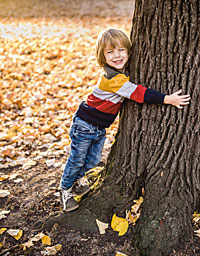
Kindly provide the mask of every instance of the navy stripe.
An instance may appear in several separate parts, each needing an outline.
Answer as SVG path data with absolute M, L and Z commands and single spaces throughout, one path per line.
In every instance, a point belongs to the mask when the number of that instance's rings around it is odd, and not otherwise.
M 151 89 L 148 88 L 145 92 L 144 97 L 144 102 L 148 103 L 149 104 L 163 104 L 164 102 L 164 98 L 166 95 L 155 90 Z
M 108 128 L 114 121 L 118 113 L 117 114 L 113 114 L 105 113 L 100 111 L 95 108 L 89 106 L 84 102 L 82 102 L 79 107 L 76 113 L 77 115 L 78 116 L 85 121 L 86 121 L 91 124 L 103 129 L 104 128 Z

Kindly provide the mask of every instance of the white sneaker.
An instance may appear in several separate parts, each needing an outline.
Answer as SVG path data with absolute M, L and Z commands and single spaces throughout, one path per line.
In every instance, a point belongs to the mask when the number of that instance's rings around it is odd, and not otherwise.
M 72 211 L 78 208 L 79 206 L 79 205 L 73 197 L 72 191 L 72 187 L 68 189 L 62 189 L 61 187 L 60 192 L 60 196 L 61 202 L 63 206 L 63 211 L 70 212 L 68 211 Z

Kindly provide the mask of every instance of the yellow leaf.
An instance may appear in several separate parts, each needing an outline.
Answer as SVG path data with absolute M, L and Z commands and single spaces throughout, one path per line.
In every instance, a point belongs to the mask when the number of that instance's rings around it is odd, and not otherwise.
M 119 252 L 118 253 L 117 251 L 116 256 L 128 256 L 126 254 Z
M 137 200 L 134 200 L 134 202 L 138 204 L 142 204 L 143 202 L 143 197 L 139 196 L 141 197 Z
M 19 240 L 21 237 L 23 233 L 23 231 L 21 230 L 11 229 L 6 232 L 17 240 Z
M 60 251 L 62 249 L 62 245 L 60 244 L 58 244 L 53 247 L 58 251 Z
M 0 235 L 4 233 L 7 229 L 8 228 L 1 228 L 0 231 Z
M 136 221 L 139 219 L 141 212 L 140 212 L 136 214 L 132 215 L 130 211 L 128 213 L 127 219 L 129 223 L 130 224 L 135 225 Z
M 41 242 L 45 245 L 51 245 L 51 238 L 49 236 L 45 235 L 44 235 L 41 240 L 43 241 Z
M 124 235 L 127 231 L 128 227 L 128 221 L 126 219 L 119 217 L 115 216 L 117 215 L 115 213 L 112 218 L 111 225 L 111 226 L 114 231 L 118 231 L 119 232 L 119 236 L 120 236 Z
M 128 221 L 122 221 L 124 222 L 120 222 L 118 226 L 117 224 L 116 231 L 120 232 L 119 233 L 119 234 L 117 235 L 122 236 L 127 232 L 129 224 L 128 225 Z
M 112 221 L 111 222 L 111 226 L 114 231 L 116 231 L 117 224 L 118 226 L 120 222 L 125 222 L 126 220 L 126 219 L 119 217 L 116 216 L 116 214 L 113 214 Z
M 9 179 L 10 176 L 8 175 L 1 175 L 0 177 L 0 181 L 3 181 Z
M 136 214 L 137 213 L 139 209 L 141 204 L 135 203 L 137 204 L 135 204 L 131 207 L 131 211 L 135 213 Z
M 194 212 L 193 217 L 193 222 L 196 223 L 200 220 L 200 213 L 196 212 Z

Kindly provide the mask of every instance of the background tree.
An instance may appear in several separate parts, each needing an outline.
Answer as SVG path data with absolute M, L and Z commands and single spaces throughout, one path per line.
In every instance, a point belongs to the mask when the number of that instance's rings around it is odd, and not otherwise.
M 199 172 L 200 147 L 199 142 L 200 125 L 199 114 L 200 101 L 199 96 L 200 72 L 200 44 L 199 40 L 200 0 L 169 0 L 165 1 L 157 0 L 148 0 L 144 1 L 136 0 L 131 37 L 133 44 L 130 66 L 130 79 L 137 84 L 142 84 L 162 92 L 170 94 L 182 88 L 184 94 L 190 93 L 192 100 L 190 105 L 181 110 L 171 106 L 142 105 L 127 100 L 122 110 L 120 122 L 115 144 L 113 146 L 105 170 L 105 179 L 101 189 L 96 191 L 91 197 L 87 197 L 81 205 L 78 211 L 73 212 L 59 216 L 60 222 L 68 226 L 96 230 L 95 218 L 109 222 L 114 212 L 124 217 L 125 210 L 129 208 L 133 200 L 140 195 L 143 187 L 145 192 L 142 214 L 135 229 L 134 241 L 138 254 L 153 256 L 168 255 L 180 242 L 183 238 L 192 239 L 192 214 L 199 204 L 200 181 Z

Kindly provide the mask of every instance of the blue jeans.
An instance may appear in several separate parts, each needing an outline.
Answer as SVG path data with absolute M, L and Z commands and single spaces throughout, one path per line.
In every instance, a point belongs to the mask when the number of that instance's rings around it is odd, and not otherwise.
M 61 182 L 61 188 L 66 189 L 70 188 L 73 184 L 75 180 L 84 176 L 86 171 L 93 168 L 98 165 L 101 159 L 101 155 L 103 147 L 105 140 L 105 133 L 106 133 L 105 129 L 100 129 L 96 126 L 92 125 L 75 115 L 73 121 L 69 134 L 71 139 L 71 145 L 69 157 L 62 175 Z

